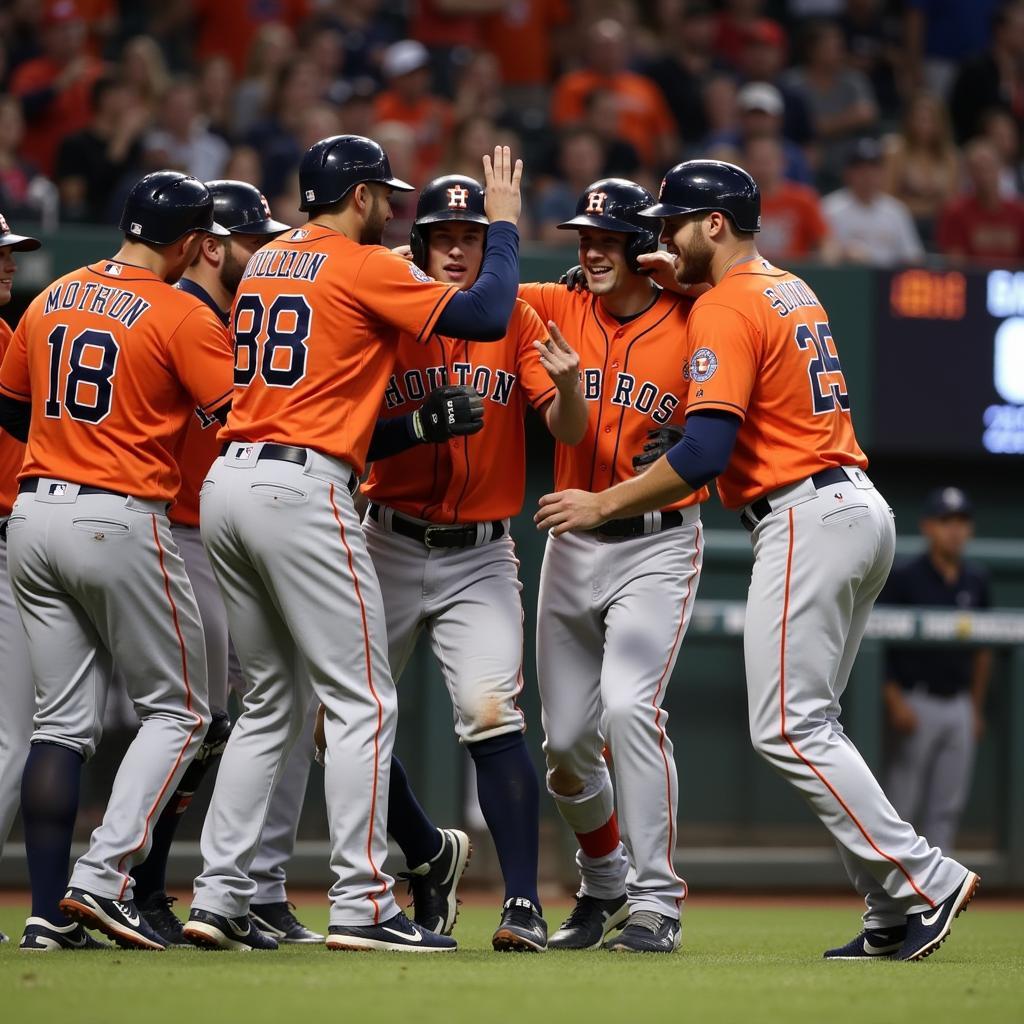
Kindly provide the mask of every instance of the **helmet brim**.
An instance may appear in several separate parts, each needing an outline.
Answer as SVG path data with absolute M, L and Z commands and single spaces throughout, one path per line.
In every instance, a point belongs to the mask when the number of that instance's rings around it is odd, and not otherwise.
M 405 192 L 411 192 L 416 191 L 415 186 L 395 177 L 383 180 L 379 182 L 396 191 Z
M 662 203 L 657 203 L 651 206 L 641 209 L 637 211 L 637 215 L 645 218 L 656 219 L 684 215 L 709 209 L 704 207 L 684 207 L 672 204 Z
M 212 221 L 208 227 L 200 228 L 200 230 L 217 237 L 228 237 L 232 233 L 227 229 L 215 221 Z
M 489 226 L 489 221 L 485 216 L 470 210 L 442 210 L 427 214 L 419 218 L 414 222 L 417 226 L 421 226 L 454 221 L 477 223 L 485 226 Z
M 42 245 L 41 241 L 35 238 L 28 236 L 23 236 L 12 233 L 8 233 L 0 236 L 0 248 L 10 248 L 14 251 L 21 252 L 25 252 L 38 250 Z
M 229 229 L 229 234 L 269 236 L 276 236 L 290 229 L 292 227 L 270 217 L 264 220 L 242 225 Z
M 566 222 L 558 224 L 556 228 L 570 230 L 587 227 L 616 232 L 633 234 L 638 233 L 643 229 L 627 221 L 608 216 L 581 214 Z

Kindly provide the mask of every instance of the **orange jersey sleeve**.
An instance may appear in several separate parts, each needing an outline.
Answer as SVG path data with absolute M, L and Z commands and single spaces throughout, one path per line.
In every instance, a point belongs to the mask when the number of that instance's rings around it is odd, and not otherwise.
M 545 321 L 551 318 L 580 357 L 582 385 L 589 412 L 587 431 L 579 445 L 568 446 L 555 442 L 555 485 L 557 489 L 573 488 L 598 492 L 635 475 L 631 459 L 641 453 L 648 432 L 670 423 L 682 426 L 687 384 L 684 374 L 688 357 L 687 318 L 692 301 L 659 291 L 649 309 L 623 324 L 605 311 L 598 298 L 588 293 L 570 292 L 560 285 L 523 285 L 519 294 L 535 308 Z M 708 489 L 703 488 L 669 508 L 675 508 L 708 500 Z
M 380 246 L 362 245 L 323 226 L 310 225 L 290 232 L 259 250 L 249 261 L 234 304 L 232 322 L 235 353 L 235 392 L 226 427 L 220 433 L 221 440 L 269 441 L 312 448 L 344 461 L 361 475 L 382 396 L 390 378 L 401 331 L 420 343 L 428 338 L 456 288 L 433 281 L 411 263 Z
M 362 491 L 372 500 L 414 517 L 438 523 L 468 523 L 504 519 L 521 511 L 525 485 L 525 447 L 524 414 L 527 403 L 544 404 L 554 387 L 539 361 L 524 363 L 524 351 L 537 337 L 547 337 L 537 316 L 525 302 L 516 301 L 506 337 L 497 342 L 462 341 L 433 335 L 422 345 L 410 334 L 404 334 L 384 395 L 381 417 L 404 416 L 419 407 L 429 392 L 446 384 L 472 386 L 484 397 L 484 427 L 475 434 L 452 439 L 445 444 L 417 445 L 399 454 L 373 463 Z
M 763 495 L 832 466 L 855 465 L 864 468 L 868 463 L 856 440 L 852 424 L 849 396 L 828 317 L 810 287 L 803 281 L 760 258 L 735 265 L 716 286 L 697 300 L 690 318 L 688 413 L 702 409 L 721 409 L 743 418 L 729 465 L 716 484 L 727 508 L 739 508 Z
M 0 391 L 32 403 L 30 434 L 21 477 L 53 477 L 153 500 L 172 500 L 180 483 L 174 452 L 181 432 L 196 403 L 212 410 L 227 400 L 232 363 L 219 322 L 199 300 L 171 287 L 148 270 L 109 260 L 74 271 L 50 285 L 26 310 L 0 372 Z
M 23 462 L 25 453 L 25 446 L 5 431 L 0 430 L 0 516 L 9 515 L 17 494 L 17 478 Z M 0 320 L 0 361 L 1 363 L 12 341 L 12 331 L 6 321 Z

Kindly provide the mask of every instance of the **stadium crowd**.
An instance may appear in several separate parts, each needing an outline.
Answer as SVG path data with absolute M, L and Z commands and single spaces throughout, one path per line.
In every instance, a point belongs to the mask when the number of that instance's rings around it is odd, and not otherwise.
M 370 135 L 385 146 L 397 176 L 422 184 L 439 171 L 477 173 L 480 153 L 503 141 L 527 158 L 529 204 L 522 234 L 536 241 L 565 242 L 555 226 L 572 215 L 576 196 L 591 180 L 614 173 L 656 189 L 664 169 L 687 156 L 712 156 L 744 164 L 757 177 L 765 200 L 761 252 L 780 261 L 811 259 L 883 266 L 920 261 L 927 252 L 955 260 L 1011 266 L 1024 260 L 1024 214 L 1021 131 L 1024 114 L 1024 3 L 990 0 L 648 0 L 7 0 L 0 4 L 0 208 L 11 219 L 113 224 L 132 183 L 152 168 L 177 167 L 205 180 L 229 176 L 259 184 L 279 220 L 298 222 L 296 169 L 300 154 L 316 139 L 343 132 Z M 389 239 L 405 240 L 414 200 L 397 202 Z

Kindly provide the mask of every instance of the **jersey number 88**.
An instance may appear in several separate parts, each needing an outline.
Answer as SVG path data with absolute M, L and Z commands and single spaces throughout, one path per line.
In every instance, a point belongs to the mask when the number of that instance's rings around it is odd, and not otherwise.
M 260 295 L 248 293 L 240 296 L 235 305 L 234 314 L 235 386 L 246 387 L 252 382 L 258 371 L 267 387 L 292 388 L 306 375 L 308 350 L 307 346 L 313 310 L 302 295 L 277 295 L 267 310 Z

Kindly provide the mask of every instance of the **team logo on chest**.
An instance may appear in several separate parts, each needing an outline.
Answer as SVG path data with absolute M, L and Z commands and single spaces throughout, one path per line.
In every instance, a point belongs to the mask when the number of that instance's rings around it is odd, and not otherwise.
M 607 198 L 606 192 L 596 191 L 588 194 L 588 204 L 586 209 L 586 213 L 591 214 L 603 215 L 605 210 L 605 205 Z
M 467 202 L 469 195 L 469 191 L 464 186 L 458 185 L 447 189 L 448 201 L 448 209 L 467 209 Z

